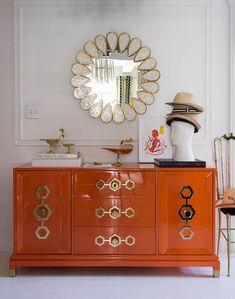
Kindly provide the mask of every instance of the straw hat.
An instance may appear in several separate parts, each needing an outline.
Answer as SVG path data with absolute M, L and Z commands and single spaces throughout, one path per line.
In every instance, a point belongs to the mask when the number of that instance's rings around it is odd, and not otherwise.
M 198 123 L 196 119 L 197 119 L 197 114 L 185 113 L 171 113 L 173 114 L 169 114 L 166 119 L 166 123 L 170 126 L 172 121 L 177 120 L 187 122 L 193 125 L 194 125 L 194 133 L 197 133 L 198 131 L 201 127 L 199 123 Z
M 223 199 L 222 199 L 218 201 L 217 202 L 216 206 L 219 207 L 223 208 L 224 206 L 224 208 L 229 207 L 235 207 L 235 188 L 229 188 L 224 191 L 224 194 Z
M 177 109 L 184 108 L 192 108 L 196 110 L 194 113 L 201 112 L 203 112 L 203 107 L 199 105 L 197 100 L 193 94 L 188 92 L 178 92 L 175 97 L 173 101 L 174 102 L 169 102 L 165 104 L 172 106 Z M 191 113 L 192 113 L 192 111 L 188 111 Z

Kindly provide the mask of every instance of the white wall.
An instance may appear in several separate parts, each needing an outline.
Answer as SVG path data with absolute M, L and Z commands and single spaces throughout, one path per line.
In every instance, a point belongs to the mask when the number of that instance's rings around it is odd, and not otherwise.
M 117 144 L 122 137 L 131 136 L 138 140 L 138 121 L 128 122 L 121 125 L 105 124 L 89 117 L 86 111 L 81 110 L 72 96 L 72 89 L 69 83 L 71 74 L 70 68 L 74 61 L 76 52 L 81 49 L 85 41 L 92 39 L 98 34 L 105 34 L 112 29 L 118 33 L 126 31 L 133 36 L 137 36 L 152 49 L 152 55 L 158 59 L 158 67 L 161 73 L 160 88 L 156 101 L 144 116 L 163 116 L 170 110 L 164 103 L 172 99 L 179 90 L 192 91 L 206 109 L 200 120 L 203 129 L 194 138 L 194 148 L 196 157 L 205 159 L 211 164 L 211 142 L 213 137 L 226 131 L 229 126 L 229 16 L 228 2 L 222 0 L 148 0 L 108 1 L 104 0 L 68 1 L 18 1 L 14 7 L 14 0 L 0 0 L 0 88 L 1 110 L 0 124 L 2 140 L 0 150 L 1 179 L 0 183 L 1 197 L 0 220 L 0 250 L 7 250 L 11 249 L 12 213 L 12 168 L 14 164 L 30 161 L 34 152 L 44 149 L 37 140 L 41 137 L 56 135 L 58 128 L 62 127 L 66 130 L 68 138 L 76 141 L 77 147 L 82 153 L 86 161 L 114 161 L 115 157 L 110 153 L 101 150 L 102 145 Z M 41 118 L 37 120 L 25 120 L 24 109 L 27 104 L 39 105 Z M 136 142 L 134 152 L 123 160 L 138 161 L 138 142 Z

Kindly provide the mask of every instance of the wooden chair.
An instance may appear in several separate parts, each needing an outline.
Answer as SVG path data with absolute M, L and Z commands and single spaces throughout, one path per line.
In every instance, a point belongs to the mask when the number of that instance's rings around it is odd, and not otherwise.
M 218 210 L 218 234 L 217 251 L 217 255 L 219 255 L 221 233 L 226 240 L 227 246 L 228 276 L 230 276 L 230 251 L 231 243 L 235 243 L 235 242 L 231 240 L 231 231 L 234 231 L 235 229 L 231 227 L 231 216 L 235 216 L 235 190 L 233 182 L 232 173 L 232 169 L 235 173 L 235 170 L 232 163 L 235 163 L 235 160 L 232 161 L 232 158 L 235 158 L 234 152 L 235 148 L 235 136 L 231 133 L 227 135 L 225 134 L 219 137 L 215 138 L 214 143 L 214 151 L 215 165 L 217 169 L 217 194 L 216 207 Z M 222 221 L 222 214 L 226 215 L 226 223 L 224 228 L 221 224 Z

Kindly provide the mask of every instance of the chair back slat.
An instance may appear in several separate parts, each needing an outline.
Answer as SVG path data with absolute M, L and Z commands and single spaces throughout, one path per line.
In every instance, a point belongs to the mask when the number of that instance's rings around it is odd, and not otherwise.
M 223 196 L 224 192 L 227 188 L 231 188 L 233 187 L 232 178 L 232 173 L 233 153 L 235 136 L 231 133 L 227 135 L 225 134 L 221 136 L 214 139 L 214 154 L 215 166 L 217 169 L 217 199 L 221 199 Z

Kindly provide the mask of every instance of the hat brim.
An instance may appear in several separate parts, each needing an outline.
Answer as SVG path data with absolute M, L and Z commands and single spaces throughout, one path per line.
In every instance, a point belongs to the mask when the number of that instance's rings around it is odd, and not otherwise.
M 166 123 L 170 126 L 172 121 L 173 121 L 177 120 L 186 122 L 192 124 L 194 127 L 194 133 L 197 133 L 201 127 L 199 123 L 197 121 L 186 115 L 178 114 L 171 114 L 167 116 Z
M 202 112 L 197 111 L 183 112 L 176 111 L 178 112 L 171 111 L 173 112 L 167 114 L 165 115 L 169 115 L 173 114 L 171 115 L 180 114 L 178 113 L 185 115 L 190 114 L 197 115 L 201 113 Z
M 173 102 L 169 102 L 165 103 L 165 104 L 175 107 L 189 108 L 193 108 L 199 112 L 197 113 L 200 113 L 204 111 L 203 107 L 197 104 L 193 103 L 186 103 L 182 104 Z

